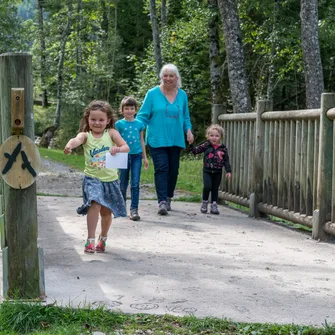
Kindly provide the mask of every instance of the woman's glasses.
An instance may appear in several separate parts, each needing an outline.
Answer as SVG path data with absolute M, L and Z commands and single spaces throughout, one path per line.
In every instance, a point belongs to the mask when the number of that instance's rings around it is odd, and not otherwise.
M 180 112 L 180 110 L 179 105 L 171 106 L 173 105 L 166 104 L 166 109 L 165 111 L 166 117 L 170 118 L 174 118 L 175 119 L 179 118 Z

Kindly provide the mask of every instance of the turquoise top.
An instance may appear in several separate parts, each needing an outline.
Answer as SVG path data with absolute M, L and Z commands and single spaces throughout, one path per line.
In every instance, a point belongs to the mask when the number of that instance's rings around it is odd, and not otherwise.
M 142 148 L 140 140 L 140 134 L 144 129 L 145 128 L 143 124 L 143 123 L 136 119 L 132 120 L 134 121 L 129 121 L 125 119 L 121 119 L 116 122 L 115 125 L 116 131 L 117 129 L 124 140 L 125 140 L 128 145 L 130 149 L 129 155 L 130 154 L 135 154 L 142 153 Z
M 143 104 L 136 117 L 139 120 L 147 127 L 146 132 L 146 143 L 154 148 L 161 147 L 167 147 L 176 146 L 185 148 L 185 134 L 187 131 L 192 129 L 188 106 L 188 99 L 185 91 L 179 88 L 174 102 L 170 103 L 161 91 L 159 85 L 147 91 Z

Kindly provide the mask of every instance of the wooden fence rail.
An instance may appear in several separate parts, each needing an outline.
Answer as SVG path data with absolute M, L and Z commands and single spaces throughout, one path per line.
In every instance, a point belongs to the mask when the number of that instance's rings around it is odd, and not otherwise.
M 325 93 L 322 97 L 321 109 L 282 111 L 272 111 L 272 104 L 268 101 L 258 101 L 256 112 L 245 114 L 221 114 L 217 116 L 217 120 L 223 127 L 225 131 L 225 141 L 230 154 L 232 169 L 232 177 L 229 182 L 222 182 L 220 197 L 225 200 L 249 207 L 250 215 L 256 217 L 271 215 L 310 227 L 312 231 L 313 238 L 324 240 L 335 234 L 335 177 L 335 165 L 333 161 L 335 154 L 335 140 L 333 136 L 335 124 L 335 94 Z

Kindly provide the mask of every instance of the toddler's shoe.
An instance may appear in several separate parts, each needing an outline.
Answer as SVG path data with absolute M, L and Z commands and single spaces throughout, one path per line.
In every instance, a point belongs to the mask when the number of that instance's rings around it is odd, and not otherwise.
M 203 212 L 203 214 L 207 213 L 208 209 L 208 199 L 207 201 L 203 200 L 202 203 L 200 210 L 202 214 Z
M 97 253 L 101 253 L 105 252 L 106 244 L 107 237 L 103 237 L 99 235 L 98 242 L 98 243 L 95 249 Z
M 218 208 L 216 201 L 215 203 L 214 201 L 211 205 L 211 213 L 214 214 L 220 214 Z
M 131 209 L 130 212 L 130 216 L 129 216 L 131 220 L 135 221 L 139 221 L 140 219 L 140 217 L 138 213 L 138 209 Z
M 167 209 L 167 205 L 166 201 L 162 201 L 159 203 L 159 207 L 158 214 L 161 215 L 166 215 L 168 214 Z
M 94 253 L 95 251 L 95 240 L 94 238 L 91 238 L 87 239 L 84 250 L 85 253 Z

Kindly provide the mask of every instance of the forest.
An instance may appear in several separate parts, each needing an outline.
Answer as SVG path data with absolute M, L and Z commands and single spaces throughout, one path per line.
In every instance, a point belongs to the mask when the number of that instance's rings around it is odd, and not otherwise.
M 104 99 L 109 101 L 117 113 L 119 103 L 125 95 L 132 95 L 141 103 L 147 90 L 159 83 L 158 72 L 161 64 L 172 63 L 177 64 L 182 77 L 183 89 L 188 93 L 190 110 L 196 141 L 203 139 L 205 129 L 211 121 L 212 104 L 222 104 L 228 113 L 252 112 L 258 99 L 272 100 L 274 110 L 283 110 L 319 108 L 321 93 L 335 90 L 335 4 L 333 0 L 125 0 L 2 0 L 0 4 L 0 52 L 29 52 L 33 56 L 35 133 L 39 136 L 43 136 L 41 145 L 48 147 L 52 138 L 56 147 L 62 147 L 67 140 L 76 134 L 83 109 L 92 99 Z

